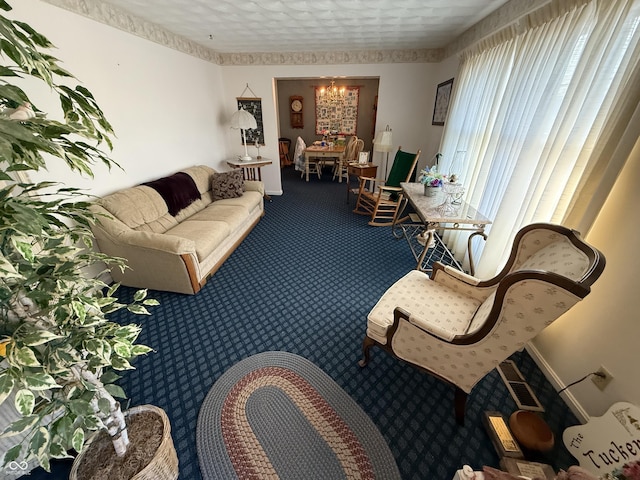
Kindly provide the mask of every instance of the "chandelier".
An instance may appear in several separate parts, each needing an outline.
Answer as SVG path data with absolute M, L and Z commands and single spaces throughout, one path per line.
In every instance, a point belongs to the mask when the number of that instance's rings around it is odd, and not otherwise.
M 335 81 L 331 80 L 330 86 L 320 88 L 320 97 L 325 101 L 329 103 L 338 103 L 344 101 L 346 91 L 346 87 L 339 87 L 335 86 Z

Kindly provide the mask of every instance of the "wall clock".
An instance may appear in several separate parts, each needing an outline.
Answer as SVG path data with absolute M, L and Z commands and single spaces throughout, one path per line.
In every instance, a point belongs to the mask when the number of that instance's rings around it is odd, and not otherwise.
M 290 96 L 290 120 L 292 128 L 304 128 L 303 113 L 303 96 Z

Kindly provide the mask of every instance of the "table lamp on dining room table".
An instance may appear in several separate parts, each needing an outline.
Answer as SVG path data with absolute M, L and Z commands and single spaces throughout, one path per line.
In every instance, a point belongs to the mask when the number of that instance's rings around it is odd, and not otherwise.
M 246 142 L 246 136 L 245 129 L 253 129 L 257 128 L 257 123 L 255 117 L 251 113 L 247 111 L 243 108 L 239 108 L 238 110 L 234 112 L 231 118 L 231 128 L 236 129 L 240 129 L 242 132 L 243 142 L 245 149 L 245 156 L 238 157 L 243 161 L 249 161 L 253 159 L 248 154 Z
M 378 132 L 374 140 L 374 151 L 382 152 L 386 152 L 385 171 L 384 179 L 386 180 L 387 176 L 388 159 L 389 153 L 393 148 L 392 131 L 389 127 L 389 125 L 387 125 L 385 130 Z

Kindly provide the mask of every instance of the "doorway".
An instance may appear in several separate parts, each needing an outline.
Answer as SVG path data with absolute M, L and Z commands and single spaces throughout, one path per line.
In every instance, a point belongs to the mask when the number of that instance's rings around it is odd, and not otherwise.
M 296 78 L 294 79 L 276 79 L 278 123 L 278 138 L 290 140 L 291 146 L 289 152 L 291 163 L 293 163 L 293 151 L 296 140 L 300 136 L 308 146 L 323 137 L 316 132 L 315 89 L 319 86 L 329 86 L 331 78 Z M 351 77 L 347 78 L 334 78 L 336 87 L 358 87 L 356 135 L 364 140 L 364 151 L 372 151 L 375 132 L 376 113 L 379 82 L 379 77 Z

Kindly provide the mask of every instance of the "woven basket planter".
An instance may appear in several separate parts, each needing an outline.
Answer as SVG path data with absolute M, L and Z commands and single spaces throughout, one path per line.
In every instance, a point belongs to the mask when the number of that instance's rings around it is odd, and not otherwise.
M 152 405 L 142 405 L 131 408 L 125 412 L 125 416 L 136 415 L 134 414 L 151 411 L 161 417 L 163 425 L 163 436 L 160 444 L 154 456 L 147 466 L 141 471 L 132 477 L 131 480 L 176 480 L 178 477 L 178 460 L 171 435 L 171 429 L 169 420 L 166 414 L 162 409 Z M 85 453 L 89 449 L 85 447 L 79 455 L 75 458 L 70 475 L 69 480 L 78 480 L 77 473 L 79 467 L 82 463 Z

